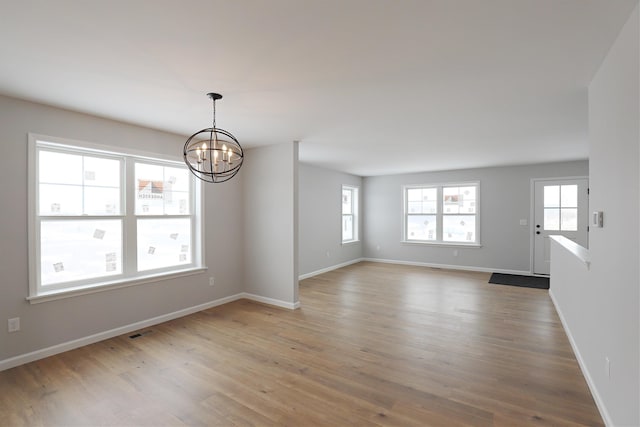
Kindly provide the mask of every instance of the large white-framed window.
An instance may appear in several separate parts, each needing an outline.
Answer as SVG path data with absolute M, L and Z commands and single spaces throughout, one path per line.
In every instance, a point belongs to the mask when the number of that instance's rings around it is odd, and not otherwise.
M 347 243 L 359 241 L 358 219 L 359 201 L 358 191 L 359 192 L 358 187 L 346 185 L 342 185 L 342 243 Z
M 29 134 L 29 253 L 30 257 L 29 298 L 33 302 L 139 283 L 203 270 L 202 219 L 201 186 L 180 160 L 65 139 Z
M 480 246 L 479 232 L 480 220 L 479 214 L 480 182 L 466 182 L 464 183 L 455 183 L 409 186 L 403 187 L 404 221 L 403 238 L 405 242 L 415 243 Z

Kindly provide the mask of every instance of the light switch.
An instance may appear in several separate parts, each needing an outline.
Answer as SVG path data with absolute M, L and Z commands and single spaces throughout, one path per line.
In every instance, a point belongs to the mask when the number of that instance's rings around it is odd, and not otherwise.
M 602 228 L 603 226 L 603 211 L 594 211 L 592 215 L 592 226 L 598 228 Z

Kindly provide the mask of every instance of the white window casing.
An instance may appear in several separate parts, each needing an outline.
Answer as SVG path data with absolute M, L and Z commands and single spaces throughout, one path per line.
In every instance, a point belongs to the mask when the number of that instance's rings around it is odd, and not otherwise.
M 431 184 L 403 186 L 403 224 L 402 239 L 404 243 L 412 243 L 432 245 L 471 246 L 480 246 L 480 182 L 472 182 Z
M 205 270 L 203 239 L 202 190 L 200 182 L 192 176 L 180 158 L 173 158 L 29 133 L 28 204 L 29 224 L 29 301 L 35 303 L 197 273 Z
M 342 188 L 342 216 L 341 220 L 342 240 L 342 244 L 351 243 L 359 241 L 359 188 L 355 186 L 343 185 Z

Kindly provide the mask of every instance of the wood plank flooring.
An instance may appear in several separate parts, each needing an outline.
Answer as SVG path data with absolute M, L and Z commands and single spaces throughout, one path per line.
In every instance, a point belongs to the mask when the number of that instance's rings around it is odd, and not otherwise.
M 148 328 L 149 332 L 133 340 L 126 335 L 0 372 L 0 426 L 106 425 L 313 426 L 554 426 L 603 425 L 546 290 L 488 285 L 488 274 L 363 262 L 302 281 L 300 285 L 301 310 L 291 311 L 242 300 Z

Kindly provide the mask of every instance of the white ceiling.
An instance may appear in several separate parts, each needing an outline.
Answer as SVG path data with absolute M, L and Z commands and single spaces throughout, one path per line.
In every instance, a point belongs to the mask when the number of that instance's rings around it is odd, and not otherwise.
M 205 93 L 215 91 L 225 96 L 217 105 L 217 125 L 232 132 L 245 147 L 299 140 L 301 161 L 365 176 L 405 172 L 544 162 L 587 158 L 587 85 L 638 0 L 129 0 L 20 0 L 0 0 L 0 93 L 186 135 L 211 125 L 211 104 Z

